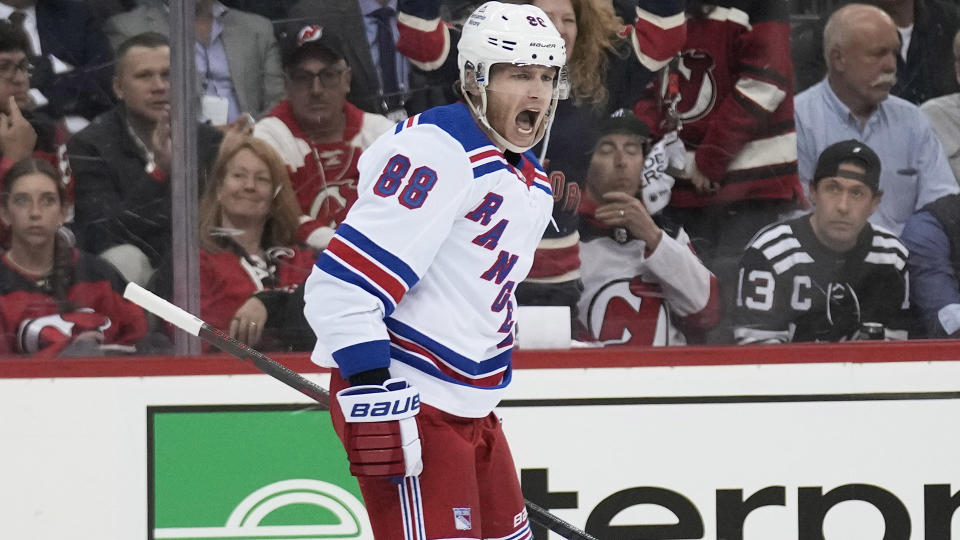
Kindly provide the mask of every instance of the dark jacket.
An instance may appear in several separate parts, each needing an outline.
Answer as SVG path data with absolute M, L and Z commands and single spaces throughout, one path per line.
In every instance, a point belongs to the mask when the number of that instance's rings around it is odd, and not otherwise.
M 36 2 L 37 27 L 41 46 L 41 56 L 32 58 L 36 70 L 31 78 L 31 85 L 43 93 L 50 103 L 43 108 L 52 116 L 77 115 L 90 119 L 112 107 L 115 102 L 111 87 L 111 80 L 113 72 L 113 53 L 102 28 L 102 22 L 91 14 L 85 3 L 67 0 L 48 0 Z M 50 58 L 50 54 L 74 68 L 64 73 L 55 73 Z
M 116 245 L 133 244 L 145 253 L 155 268 L 169 253 L 171 242 L 170 213 L 170 179 L 146 172 L 147 159 L 129 131 L 123 104 L 99 116 L 87 127 L 73 136 L 67 144 L 68 157 L 74 177 L 75 209 L 74 230 L 81 248 L 96 255 Z M 200 124 L 197 133 L 199 163 L 201 168 L 198 184 L 202 183 L 206 171 L 213 162 L 222 136 L 220 132 L 205 124 Z

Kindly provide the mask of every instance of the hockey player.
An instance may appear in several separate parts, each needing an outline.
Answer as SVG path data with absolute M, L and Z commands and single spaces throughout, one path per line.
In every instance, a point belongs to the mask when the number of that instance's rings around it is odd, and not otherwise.
M 859 338 L 862 324 L 870 323 L 883 325 L 885 339 L 907 339 L 908 282 L 906 266 L 907 250 L 894 234 L 866 221 L 879 205 L 883 193 L 879 189 L 881 163 L 873 150 L 859 141 L 848 140 L 830 145 L 819 157 L 810 190 L 813 213 L 765 227 L 755 236 L 741 260 L 735 321 L 735 337 L 740 344 L 809 341 L 841 341 Z
M 679 51 L 686 38 L 682 0 L 629 0 L 613 3 L 588 0 L 524 0 L 542 9 L 551 19 L 565 40 L 571 89 L 571 97 L 559 104 L 552 127 L 535 151 L 543 162 L 554 192 L 553 219 L 545 231 L 528 278 L 518 285 L 515 295 L 521 305 L 569 305 L 574 311 L 581 293 L 578 210 L 590 154 L 596 143 L 598 123 L 615 110 L 633 106 L 647 82 Z M 453 51 L 460 35 L 458 29 L 446 26 L 440 18 L 441 0 L 399 0 L 398 49 L 410 58 L 414 66 L 431 72 L 440 81 L 454 78 Z M 615 4 L 620 5 L 623 20 L 615 14 Z
M 716 323 L 719 313 L 719 288 L 717 280 L 692 251 L 687 235 L 682 228 L 673 226 L 654 214 L 665 206 L 669 198 L 669 186 L 657 196 L 638 198 L 648 182 L 643 177 L 656 179 L 659 175 L 654 165 L 644 170 L 645 156 L 644 147 L 649 136 L 648 127 L 628 111 L 625 115 L 609 118 L 599 125 L 600 137 L 588 166 L 585 196 L 580 206 L 583 293 L 579 305 L 581 339 L 605 344 L 656 345 L 682 345 L 687 343 L 686 330 L 699 334 Z M 659 162 L 663 151 L 650 159 Z
M 459 46 L 460 84 L 465 102 L 431 109 L 408 119 L 366 149 L 359 163 L 358 198 L 306 282 L 305 315 L 319 338 L 312 359 L 331 368 L 332 417 L 364 496 L 377 540 L 424 538 L 531 538 L 527 515 L 514 464 L 497 417 L 491 413 L 512 377 L 513 290 L 529 271 L 538 241 L 550 217 L 553 198 L 549 182 L 531 149 L 540 139 L 566 88 L 564 41 L 547 16 L 537 7 L 486 2 L 468 18 Z

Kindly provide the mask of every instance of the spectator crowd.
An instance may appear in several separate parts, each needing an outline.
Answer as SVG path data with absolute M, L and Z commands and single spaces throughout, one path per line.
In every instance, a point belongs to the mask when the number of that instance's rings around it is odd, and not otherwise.
M 565 307 L 574 339 L 593 346 L 778 343 L 782 342 L 960 337 L 960 5 L 950 0 L 839 0 L 826 13 L 802 13 L 792 0 L 528 0 L 544 11 L 564 39 L 568 66 L 559 76 L 570 89 L 534 150 L 550 181 L 554 206 L 528 278 L 515 289 L 515 303 Z M 195 9 L 196 100 L 187 112 L 171 110 L 170 4 L 167 0 L 2 0 L 0 12 L 0 355 L 62 356 L 170 352 L 173 330 L 121 297 L 125 282 L 136 282 L 170 299 L 174 285 L 171 223 L 172 113 L 196 123 L 197 240 L 202 318 L 242 341 L 269 351 L 312 350 L 314 337 L 303 316 L 303 283 L 358 196 L 358 165 L 364 151 L 381 135 L 432 107 L 460 101 L 470 81 L 461 80 L 458 51 L 463 15 L 482 3 L 447 0 L 196 0 Z

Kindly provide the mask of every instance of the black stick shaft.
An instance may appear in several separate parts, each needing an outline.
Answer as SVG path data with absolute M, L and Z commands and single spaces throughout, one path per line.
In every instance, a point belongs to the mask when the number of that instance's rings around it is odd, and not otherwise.
M 529 516 L 532 521 L 569 540 L 597 540 L 595 537 L 577 528 L 554 515 L 547 510 L 526 498 L 525 500 Z
M 218 329 L 204 323 L 199 332 L 199 337 L 223 351 L 241 360 L 250 362 L 259 370 L 311 398 L 329 411 L 330 397 L 327 390 L 260 352 L 235 339 Z

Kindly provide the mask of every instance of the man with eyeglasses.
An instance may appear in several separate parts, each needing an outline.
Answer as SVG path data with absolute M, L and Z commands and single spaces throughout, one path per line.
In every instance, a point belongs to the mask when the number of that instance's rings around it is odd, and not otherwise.
M 41 112 L 33 111 L 34 103 L 29 94 L 30 86 L 30 74 L 33 68 L 28 59 L 30 47 L 27 36 L 8 22 L 0 20 L 0 178 L 19 160 L 32 155 L 48 161 L 61 171 L 66 171 L 66 166 L 58 157 L 68 135 L 65 125 Z
M 324 249 L 349 208 L 357 198 L 358 161 L 362 152 L 379 136 L 394 127 L 394 123 L 383 116 L 362 111 L 347 101 L 346 97 L 350 89 L 351 71 L 337 45 L 319 26 L 307 26 L 298 35 L 299 45 L 284 58 L 287 98 L 257 123 L 253 134 L 272 145 L 286 162 L 294 189 L 303 214 L 297 239 L 317 249 Z
M 0 4 L 0 19 L 8 20 L 26 34 L 28 39 L 27 57 L 36 68 L 31 78 L 31 94 L 36 107 L 55 118 L 64 118 L 71 132 L 78 131 L 97 115 L 111 108 L 115 102 L 110 92 L 110 81 L 113 69 L 113 52 L 101 26 L 101 22 L 91 11 L 87 3 L 70 0 L 2 0 Z

